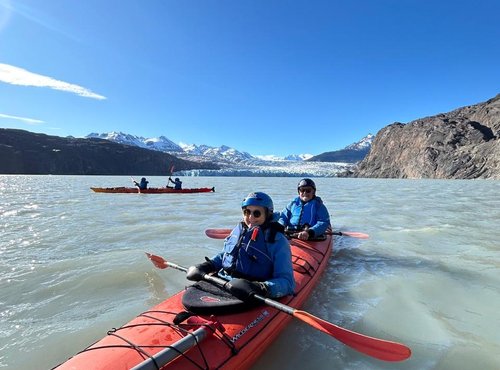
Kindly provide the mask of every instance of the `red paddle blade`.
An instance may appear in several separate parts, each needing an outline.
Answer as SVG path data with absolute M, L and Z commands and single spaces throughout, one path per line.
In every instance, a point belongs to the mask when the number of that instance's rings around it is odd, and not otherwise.
M 164 269 L 168 267 L 167 261 L 163 258 L 157 255 L 146 253 L 147 256 L 157 268 Z
M 205 233 L 209 238 L 218 239 L 224 239 L 231 233 L 231 229 L 207 229 L 206 228 Z
M 341 232 L 342 235 L 358 238 L 364 239 L 368 239 L 369 237 L 369 235 L 364 233 L 356 232 Z
M 411 355 L 411 349 L 400 343 L 375 338 L 351 331 L 328 322 L 304 311 L 294 310 L 293 316 L 321 331 L 331 336 L 362 353 L 384 361 L 402 361 L 408 359 Z

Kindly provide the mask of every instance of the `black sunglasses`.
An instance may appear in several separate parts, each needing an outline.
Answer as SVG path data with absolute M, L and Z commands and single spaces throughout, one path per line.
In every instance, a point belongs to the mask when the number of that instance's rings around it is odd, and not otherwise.
M 259 210 L 255 210 L 252 212 L 251 210 L 247 209 L 243 209 L 243 213 L 245 217 L 246 216 L 252 215 L 256 218 L 260 218 L 262 214 L 263 213 Z
M 311 188 L 299 188 L 299 192 L 308 194 L 311 193 L 312 193 L 313 189 Z

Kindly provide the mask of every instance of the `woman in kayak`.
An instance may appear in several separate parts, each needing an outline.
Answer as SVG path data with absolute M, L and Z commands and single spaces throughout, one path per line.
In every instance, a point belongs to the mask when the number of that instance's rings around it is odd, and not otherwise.
M 317 238 L 322 236 L 327 229 L 331 227 L 329 213 L 326 207 L 323 203 L 320 197 L 316 196 L 316 186 L 313 180 L 306 178 L 300 181 L 297 186 L 298 196 L 291 201 L 283 210 L 280 215 L 278 222 L 287 228 L 287 233 L 294 233 L 296 237 L 302 240 L 308 240 Z
M 202 280 L 204 274 L 215 272 L 221 277 L 228 280 L 226 287 L 234 296 L 243 301 L 251 300 L 254 294 L 266 297 L 276 298 L 293 294 L 295 286 L 291 256 L 290 244 L 282 232 L 283 227 L 272 220 L 274 207 L 272 199 L 266 194 L 261 192 L 255 192 L 249 194 L 242 202 L 243 221 L 236 226 L 225 240 L 223 250 L 210 259 L 206 258 L 205 262 L 189 267 L 186 278 L 193 281 Z

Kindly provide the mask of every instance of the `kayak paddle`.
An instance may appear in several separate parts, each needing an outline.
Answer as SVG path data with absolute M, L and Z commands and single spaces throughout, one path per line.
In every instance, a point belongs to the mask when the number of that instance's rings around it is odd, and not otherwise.
M 369 235 L 364 233 L 358 232 L 352 232 L 346 231 L 340 232 L 342 231 L 339 231 L 335 232 L 329 232 L 331 233 L 326 232 L 325 234 L 330 235 L 342 236 L 346 236 L 363 239 L 368 239 L 369 237 Z
M 253 295 L 254 298 L 268 305 L 288 314 L 325 333 L 333 337 L 354 349 L 369 356 L 386 361 L 402 361 L 407 359 L 411 356 L 411 352 L 410 348 L 400 343 L 385 340 L 364 335 L 341 327 L 317 317 L 305 311 L 298 310 L 271 299 L 263 297 L 259 295 Z M 187 272 L 187 268 L 167 261 L 162 257 L 154 254 L 146 253 L 148 257 L 157 268 L 163 269 L 171 267 L 180 271 Z M 216 276 L 205 274 L 203 279 L 224 288 L 227 281 Z
M 227 237 L 230 233 L 232 229 L 207 229 L 206 228 L 205 233 L 208 237 L 216 239 L 223 239 Z M 328 231 L 324 234 L 328 235 L 347 236 L 357 238 L 365 239 L 369 238 L 369 235 L 364 233 L 343 231 L 343 232 L 339 231 L 335 232 L 328 232 Z
M 131 175 L 131 179 L 135 186 L 137 186 L 138 190 L 138 193 L 141 193 L 141 190 L 139 186 L 139 184 Z
M 205 230 L 205 234 L 210 238 L 217 239 L 224 239 L 231 233 L 231 229 L 210 229 L 210 228 Z

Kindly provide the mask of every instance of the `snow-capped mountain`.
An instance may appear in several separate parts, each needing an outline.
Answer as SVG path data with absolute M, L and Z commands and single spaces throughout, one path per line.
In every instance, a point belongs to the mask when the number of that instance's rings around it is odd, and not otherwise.
M 311 154 L 292 154 L 285 157 L 284 156 L 284 160 L 293 161 L 304 161 L 309 159 L 314 156 Z
M 223 145 L 219 147 L 213 147 L 205 145 L 185 144 L 181 143 L 180 146 L 184 152 L 184 153 L 192 155 L 210 157 L 208 158 L 221 159 L 236 162 L 246 161 L 255 159 L 256 158 L 246 152 L 241 152 L 233 148 Z
M 136 146 L 143 148 L 165 152 L 183 152 L 182 148 L 164 136 L 160 136 L 159 138 L 146 138 L 138 136 L 128 134 L 121 132 L 116 132 L 112 132 L 106 133 L 97 134 L 99 133 L 92 133 L 86 136 L 88 138 L 98 138 L 107 140 L 122 144 Z
M 347 146 L 343 149 L 329 152 L 322 153 L 313 157 L 309 159 L 309 161 L 326 162 L 335 162 L 350 163 L 353 165 L 358 162 L 365 158 L 371 148 L 371 144 L 374 138 L 373 134 L 369 134 L 357 142 Z
M 264 161 L 304 161 L 312 157 L 314 155 L 308 154 L 290 154 L 292 155 L 285 156 L 285 157 L 273 155 L 255 155 L 254 157 Z
M 374 135 L 370 133 L 359 141 L 355 143 L 349 145 L 344 148 L 345 149 L 359 150 L 363 150 L 370 149 L 374 138 L 375 137 Z
M 176 144 L 164 136 L 157 138 L 146 138 L 118 132 L 101 133 L 91 133 L 85 137 L 90 138 L 98 138 L 133 146 L 170 153 L 180 158 L 198 161 L 210 161 L 218 163 L 222 168 L 221 170 L 206 170 L 186 171 L 178 175 L 231 176 L 285 176 L 289 175 L 298 176 L 334 176 L 350 168 L 353 164 L 338 160 L 332 161 L 315 159 L 311 154 L 295 154 L 284 157 L 280 157 L 272 155 L 260 156 L 253 156 L 249 153 L 240 151 L 225 145 L 218 147 L 182 143 Z M 374 136 L 370 134 L 358 142 L 345 148 L 354 151 L 368 151 Z M 315 162 L 307 161 L 312 158 Z

